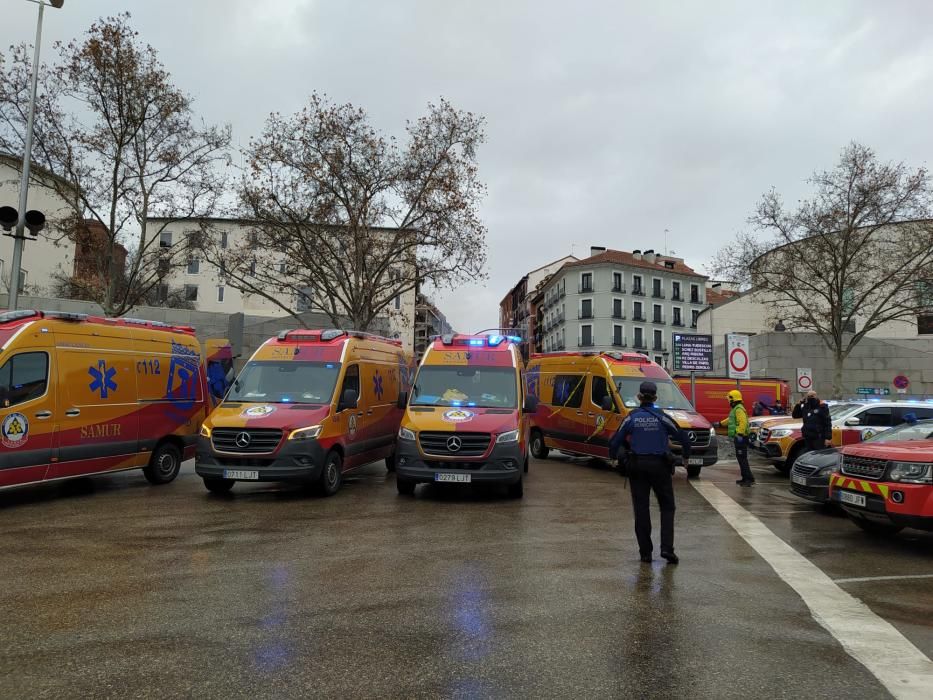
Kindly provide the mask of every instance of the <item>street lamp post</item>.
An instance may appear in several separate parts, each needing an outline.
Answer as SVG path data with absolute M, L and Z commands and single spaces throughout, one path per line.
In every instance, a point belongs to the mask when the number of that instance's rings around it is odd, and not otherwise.
M 46 2 L 42 0 L 28 0 L 39 5 L 33 63 L 31 69 L 31 91 L 25 138 L 17 223 L 14 236 L 14 247 L 11 268 L 10 290 L 8 297 L 8 310 L 16 310 L 19 293 L 23 250 L 25 238 L 26 211 L 28 191 L 28 184 L 35 113 L 42 24 Z M 49 0 L 49 4 L 55 8 L 61 8 L 65 0 Z

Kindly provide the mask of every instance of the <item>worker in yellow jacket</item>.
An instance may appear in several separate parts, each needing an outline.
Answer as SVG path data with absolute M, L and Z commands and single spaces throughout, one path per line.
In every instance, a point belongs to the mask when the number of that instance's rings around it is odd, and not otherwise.
M 728 435 L 733 441 L 736 458 L 739 464 L 742 478 L 736 481 L 739 486 L 749 487 L 756 482 L 750 468 L 748 458 L 748 449 L 749 427 L 748 414 L 743 404 L 742 394 L 737 390 L 731 390 L 727 395 L 731 409 L 728 417 L 719 423 L 728 429 Z

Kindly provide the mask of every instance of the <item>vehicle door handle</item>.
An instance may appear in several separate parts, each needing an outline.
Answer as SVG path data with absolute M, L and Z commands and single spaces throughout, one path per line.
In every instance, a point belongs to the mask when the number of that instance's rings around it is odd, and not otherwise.
M 65 411 L 65 415 L 69 417 L 74 417 L 80 415 L 80 409 L 74 408 Z
M 363 417 L 364 415 L 364 413 L 362 412 L 358 412 L 357 415 L 359 417 Z
M 369 416 L 373 414 L 373 410 L 371 409 L 367 411 L 366 414 L 367 415 Z
M 45 411 L 40 411 L 35 414 L 35 418 L 42 420 L 52 417 L 52 412 L 47 410 Z
M 595 417 L 595 414 L 591 413 L 588 413 L 587 416 L 590 417 Z
M 581 416 L 583 415 L 583 413 L 582 411 L 578 411 L 577 410 L 576 415 Z

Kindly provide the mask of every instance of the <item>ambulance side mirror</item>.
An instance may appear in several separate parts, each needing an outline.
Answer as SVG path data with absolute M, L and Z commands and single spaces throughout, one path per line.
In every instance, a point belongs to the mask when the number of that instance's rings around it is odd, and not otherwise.
M 349 409 L 355 409 L 358 404 L 359 396 L 357 391 L 353 389 L 346 389 L 343 394 L 340 405 L 338 410 L 341 411 Z
M 525 399 L 523 408 L 523 412 L 527 414 L 536 414 L 539 402 L 537 397 L 529 395 Z
M 614 407 L 613 402 L 611 397 L 607 395 L 602 398 L 601 403 L 601 409 L 604 411 L 612 411 Z
M 400 391 L 398 396 L 396 405 L 398 409 L 404 410 L 407 406 L 408 400 L 408 392 L 404 391 Z

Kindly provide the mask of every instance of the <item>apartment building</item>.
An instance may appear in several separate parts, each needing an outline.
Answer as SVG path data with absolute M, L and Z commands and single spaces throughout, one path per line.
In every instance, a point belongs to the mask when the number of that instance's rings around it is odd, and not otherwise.
M 432 337 L 455 333 L 446 317 L 428 297 L 419 292 L 415 309 L 415 326 L 414 353 L 416 361 L 420 361 L 430 342 Z
M 284 310 L 264 297 L 242 292 L 229 284 L 223 269 L 208 262 L 198 253 L 197 238 L 204 235 L 202 225 L 206 226 L 221 250 L 241 245 L 250 233 L 251 222 L 239 219 L 216 218 L 179 220 L 167 223 L 167 219 L 152 218 L 151 223 L 162 227 L 159 246 L 166 249 L 181 245 L 191 252 L 182 257 L 182 264 L 168 270 L 160 285 L 159 294 L 166 298 L 170 289 L 181 289 L 185 299 L 199 311 L 221 312 L 273 317 L 287 315 Z M 408 350 L 413 350 L 416 291 L 412 290 L 396 297 L 386 310 L 387 321 L 393 335 L 401 339 Z M 316 291 L 309 287 L 299 293 L 290 291 L 284 292 L 293 295 L 285 304 L 299 312 L 316 310 L 313 302 Z M 283 258 L 279 263 L 283 272 L 288 261 Z
M 589 258 L 565 263 L 541 286 L 536 300 L 539 332 L 535 347 L 540 353 L 567 350 L 632 350 L 644 354 L 660 364 L 667 365 L 671 334 L 696 329 L 699 315 L 707 305 L 706 277 L 687 266 L 682 258 L 658 255 L 652 250 L 626 252 L 593 247 Z

